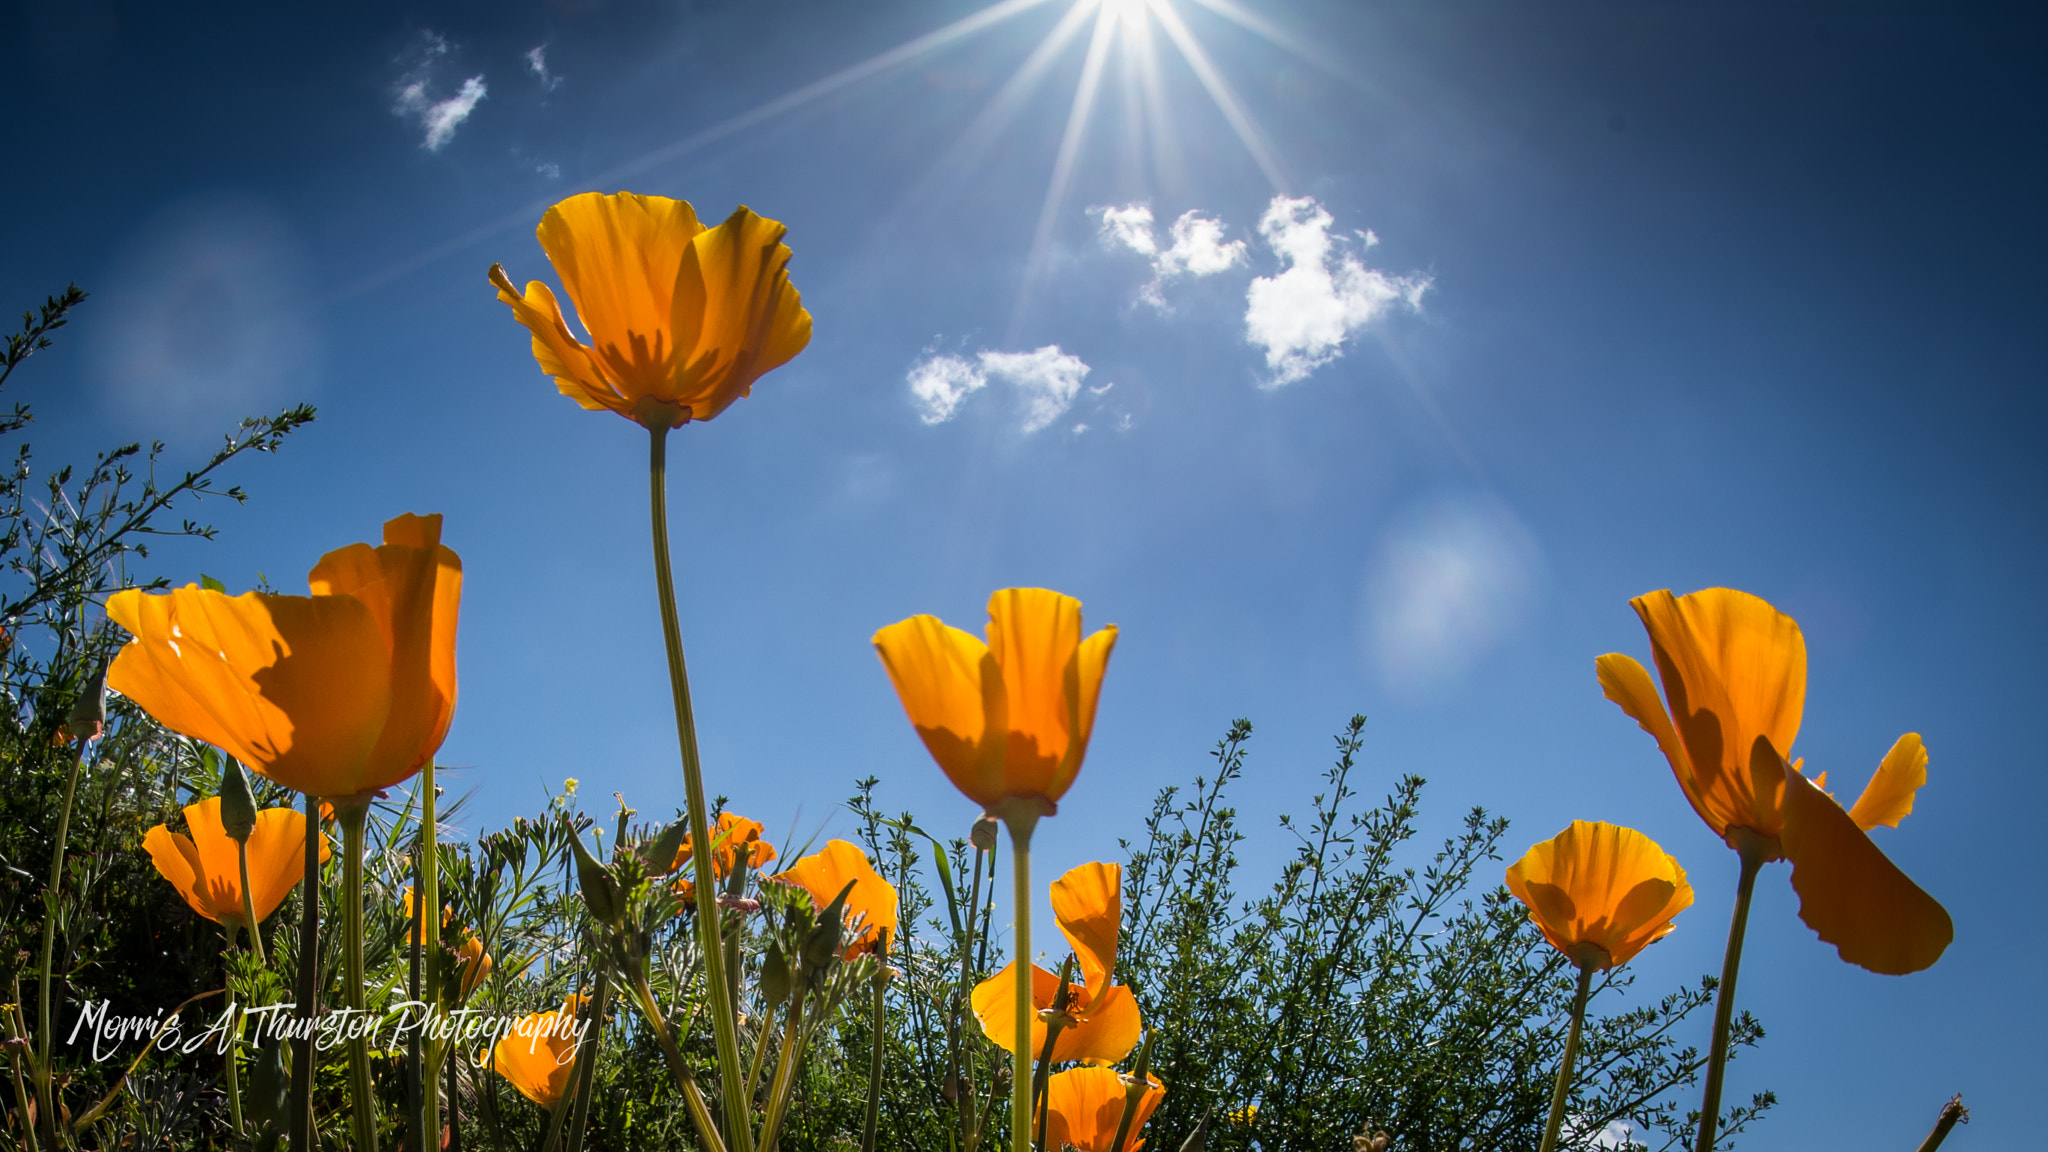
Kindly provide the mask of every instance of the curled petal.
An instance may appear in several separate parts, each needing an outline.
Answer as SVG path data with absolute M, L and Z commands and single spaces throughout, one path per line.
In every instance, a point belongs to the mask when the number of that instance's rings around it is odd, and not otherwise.
M 1004 780 L 1005 691 L 1002 674 L 983 641 L 928 615 L 919 615 L 879 630 L 872 639 L 910 720 L 935 760 L 959 790 L 986 807 L 1002 800 Z
M 1072 869 L 1051 885 L 1051 902 L 1059 927 L 1075 951 L 1084 983 L 1091 997 L 1100 995 L 1107 986 L 1114 969 L 1121 914 L 1120 865 L 1095 862 Z
M 569 328 L 556 299 L 543 281 L 529 281 L 523 294 L 517 290 L 499 265 L 493 265 L 488 276 L 498 291 L 498 298 L 512 308 L 516 320 L 529 329 L 532 339 L 532 353 L 543 372 L 555 380 L 559 391 L 587 410 L 607 410 L 628 414 L 633 400 L 608 380 L 589 348 L 578 341 Z
M 1786 769 L 1782 846 L 1792 865 L 1791 883 L 1800 898 L 1800 917 L 1845 960 L 1877 973 L 1899 975 L 1923 970 L 1935 964 L 1953 938 L 1953 923 L 1945 909 L 1894 865 L 1841 807 L 1803 776 Z
M 1709 811 L 1698 788 L 1690 759 L 1646 670 L 1632 658 L 1622 653 L 1610 653 L 1596 659 L 1597 676 L 1606 698 L 1615 703 L 1657 742 L 1689 802 L 1705 822 L 1719 835 L 1724 835 L 1729 824 L 1742 818 L 1743 812 Z
M 1886 755 L 1876 773 L 1850 811 L 1850 817 L 1858 827 L 1867 832 L 1879 825 L 1897 827 L 1902 819 L 1911 813 L 1917 789 L 1926 783 L 1929 756 L 1918 733 L 1909 733 L 1900 737 Z
M 1107 1065 L 1121 1061 L 1136 1048 L 1142 1033 L 1142 1023 L 1136 998 L 1127 986 L 1112 985 L 1105 988 L 1092 1000 L 1084 1014 L 1078 1014 L 1075 1025 L 1063 1029 L 1054 1044 L 1053 1057 L 1055 1062 L 1084 1062 Z M 1035 1031 L 1036 1042 L 1042 1047 L 1043 1035 Z

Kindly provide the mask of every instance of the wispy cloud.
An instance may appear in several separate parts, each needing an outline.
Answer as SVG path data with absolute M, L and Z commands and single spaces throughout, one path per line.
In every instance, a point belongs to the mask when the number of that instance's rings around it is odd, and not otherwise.
M 546 44 L 531 47 L 524 55 L 530 72 L 535 76 L 543 91 L 552 91 L 561 85 L 562 78 L 549 70 L 546 60 Z
M 914 407 L 926 424 L 941 424 L 953 418 L 968 395 L 983 389 L 992 381 L 1000 381 L 1013 388 L 1022 409 L 1021 431 L 1028 433 L 1037 432 L 1063 417 L 1072 407 L 1091 368 L 1078 357 L 1063 351 L 1058 345 L 1047 345 L 1029 352 L 981 351 L 971 358 L 929 351 L 912 367 L 906 377 Z
M 422 147 L 431 152 L 438 152 L 452 139 L 456 131 L 486 96 L 488 91 L 482 73 L 464 80 L 455 95 L 437 100 L 432 91 L 436 63 L 450 52 L 445 36 L 426 30 L 414 49 L 401 59 L 404 70 L 395 85 L 393 112 L 401 118 L 414 121 L 423 132 Z
M 1155 235 L 1153 213 L 1147 204 L 1137 203 L 1089 208 L 1090 214 L 1100 217 L 1099 233 L 1103 244 L 1113 248 L 1126 248 L 1150 259 L 1154 278 L 1140 290 L 1140 300 L 1162 310 L 1168 309 L 1163 290 L 1167 281 L 1183 275 L 1200 277 L 1216 274 L 1246 261 L 1246 247 L 1243 240 L 1226 241 L 1223 222 L 1192 210 L 1181 214 L 1169 228 L 1169 243 L 1162 247 Z
M 1278 275 L 1254 278 L 1247 292 L 1247 340 L 1263 349 L 1270 374 L 1265 387 L 1277 387 L 1300 380 L 1340 355 L 1345 341 L 1356 331 L 1400 304 L 1415 309 L 1432 280 L 1426 276 L 1392 276 L 1364 265 L 1348 238 L 1332 235 L 1333 217 L 1312 198 L 1275 197 L 1260 220 L 1259 232 L 1284 265 Z M 1378 239 L 1368 231 L 1358 239 L 1369 249 Z

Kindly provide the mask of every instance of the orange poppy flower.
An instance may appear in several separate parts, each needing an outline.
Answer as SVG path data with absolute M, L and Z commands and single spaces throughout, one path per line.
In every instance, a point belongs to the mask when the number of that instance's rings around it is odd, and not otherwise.
M 1755 595 L 1717 587 L 1679 598 L 1660 590 L 1631 601 L 1649 634 L 1669 711 L 1642 665 L 1618 652 L 1598 658 L 1598 674 L 1605 694 L 1655 738 L 1689 801 L 1704 821 L 1732 845 L 1749 838 L 1768 859 L 1789 858 L 1803 920 L 1850 962 L 1880 973 L 1902 974 L 1930 967 L 1954 937 L 1947 912 L 1884 856 L 1866 834 L 1879 824 L 1894 826 L 1911 810 L 1914 793 L 1926 778 L 1927 754 L 1917 733 L 1898 739 L 1855 805 L 1847 812 L 1802 773 L 1803 761 L 1785 762 L 1802 719 L 1806 674 L 1805 642 L 1796 622 Z
M 160 595 L 129 588 L 108 598 L 107 614 L 135 637 L 113 661 L 108 682 L 174 731 L 215 745 L 280 784 L 308 794 L 337 799 L 359 797 L 410 778 L 436 753 L 448 730 L 456 697 L 454 649 L 461 582 L 460 558 L 439 543 L 441 517 L 405 515 L 386 523 L 382 547 L 357 544 L 326 554 L 309 575 L 310 597 L 249 592 L 237 597 L 189 585 Z
M 1046 589 L 1014 588 L 994 592 L 988 605 L 987 643 L 930 615 L 915 616 L 880 630 L 872 639 L 910 719 L 931 754 L 959 790 L 991 811 L 1014 797 L 1038 806 L 1041 814 L 1050 813 L 1075 779 L 1086 753 L 1104 672 L 1118 634 L 1113 624 L 1083 638 L 1080 601 Z
M 859 923 L 859 929 L 849 938 L 842 955 L 847 959 L 876 949 L 885 930 L 893 941 L 898 927 L 898 895 L 895 889 L 874 870 L 861 848 L 848 841 L 833 839 L 820 852 L 800 859 L 793 867 L 774 878 L 801 886 L 808 892 L 817 908 L 825 908 L 851 881 L 855 882 L 844 906 L 848 923 Z
M 1137 1002 L 1128 987 L 1111 984 L 1121 915 L 1120 865 L 1090 862 L 1069 871 L 1051 886 L 1052 905 L 1060 928 L 1075 951 L 1081 982 L 1070 985 L 1067 1004 L 1058 1006 L 1069 1019 L 1054 1042 L 1052 1060 L 1111 1064 L 1124 1058 L 1136 1047 L 1142 1028 Z M 988 1038 L 1008 1051 L 1015 1051 L 1015 963 L 978 985 L 972 995 L 972 1006 Z M 1049 1022 L 1043 1017 L 1056 1007 L 1060 977 L 1033 964 L 1032 979 L 1034 1007 L 1040 1011 L 1032 1023 L 1031 1056 L 1035 1058 L 1043 1051 Z
M 1645 947 L 1673 931 L 1672 919 L 1693 902 L 1694 893 L 1677 861 L 1641 832 L 1605 823 L 1576 821 L 1556 837 L 1536 845 L 1506 871 L 1507 888 L 1530 909 L 1530 917 L 1553 947 L 1582 965 L 1602 970 L 1625 964 Z
M 711 419 L 749 391 L 754 380 L 796 356 L 809 342 L 812 320 L 788 278 L 784 226 L 741 207 L 716 228 L 705 228 L 686 201 L 621 192 L 614 195 L 583 193 L 552 206 L 536 231 L 592 343 L 578 342 L 550 288 L 531 280 L 522 296 L 499 264 L 488 275 L 519 322 L 531 330 L 533 356 L 562 392 L 586 409 L 615 411 L 652 429 Z
M 172 833 L 166 825 L 156 825 L 145 834 L 144 845 L 158 871 L 170 881 L 196 913 L 225 926 L 243 926 L 244 914 L 238 845 L 223 829 L 220 798 L 215 796 L 183 808 L 189 833 Z M 269 917 L 304 876 L 305 816 L 293 809 L 281 807 L 260 811 L 247 843 L 251 906 L 259 923 Z M 320 859 L 327 860 L 332 853 L 323 838 Z
M 552 1109 L 567 1094 L 578 1038 L 576 1017 L 589 998 L 572 994 L 560 1010 L 523 1016 L 488 1052 L 478 1054 L 478 1063 L 492 1067 L 526 1097 L 545 1109 Z
M 1135 1152 L 1146 1143 L 1137 1136 L 1165 1096 L 1165 1086 L 1155 1077 L 1148 1077 L 1148 1083 L 1135 1108 L 1122 1150 L 1112 1149 L 1126 1103 L 1127 1090 L 1123 1077 L 1108 1067 L 1083 1067 L 1057 1073 L 1047 1080 L 1046 1145 L 1048 1152 L 1069 1148 L 1077 1152 Z
M 714 873 L 720 879 L 728 878 L 737 862 L 742 848 L 746 848 L 748 868 L 757 870 L 777 857 L 777 851 L 771 843 L 761 838 L 765 827 L 759 822 L 727 812 L 719 815 L 712 833 L 713 849 L 712 861 Z M 676 882 L 677 889 L 686 901 L 694 895 L 694 882 L 684 871 L 684 865 L 692 860 L 694 851 L 690 836 L 686 832 L 670 872 L 683 874 Z
M 460 974 L 459 997 L 466 1001 L 475 988 L 490 972 L 494 965 L 493 958 L 485 951 L 482 940 L 472 932 L 466 932 L 463 944 L 456 951 Z

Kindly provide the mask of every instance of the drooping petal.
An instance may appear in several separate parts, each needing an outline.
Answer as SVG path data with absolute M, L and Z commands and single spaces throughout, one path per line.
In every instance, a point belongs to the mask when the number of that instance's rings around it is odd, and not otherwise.
M 1791 882 L 1800 899 L 1800 917 L 1845 960 L 1877 973 L 1898 975 L 1924 970 L 1936 962 L 1953 938 L 1953 923 L 1945 909 L 1894 865 L 1842 808 L 1804 777 L 1786 769 L 1782 846 L 1792 865 Z
M 1806 653 L 1797 623 L 1758 597 L 1731 589 L 1709 588 L 1678 599 L 1662 589 L 1631 601 L 1648 631 L 1673 721 L 1691 762 L 1698 810 L 1727 820 L 1715 829 L 1725 835 L 1728 826 L 1744 826 L 1766 835 L 1776 835 L 1781 818 L 1775 804 L 1755 793 L 1751 749 L 1757 738 L 1767 739 L 1780 755 L 1787 755 L 1800 726 L 1806 680 Z
M 810 337 L 811 321 L 788 277 L 789 248 L 781 243 L 787 228 L 742 206 L 720 225 L 696 234 L 683 254 L 674 287 L 671 322 L 686 368 L 683 391 L 671 397 L 690 406 L 692 419 L 711 419 L 736 399 L 749 393 L 752 382 L 802 352 Z
M 260 811 L 248 844 L 248 861 L 252 905 L 259 923 L 267 919 L 304 878 L 305 818 L 303 812 L 281 807 Z M 323 836 L 320 846 L 320 859 L 324 863 L 332 856 L 331 846 Z
M 1606 698 L 1615 703 L 1657 742 L 1689 802 L 1700 816 L 1719 834 L 1725 835 L 1728 822 L 1740 814 L 1711 812 L 1702 805 L 1690 760 L 1648 673 L 1639 662 L 1622 653 L 1609 653 L 1596 659 L 1597 676 Z
M 988 648 L 1002 671 L 1007 707 L 1008 742 L 1005 767 L 1009 794 L 1042 796 L 1056 802 L 1071 783 L 1071 775 L 1061 778 L 1068 747 L 1078 723 L 1078 670 L 1076 656 L 1082 637 L 1081 605 L 1078 600 L 1046 589 L 1013 588 L 996 591 L 989 600 Z
M 1091 1066 L 1058 1073 L 1048 1078 L 1046 1101 L 1046 1148 L 1051 1149 L 1070 1147 L 1078 1152 L 1110 1152 L 1122 1119 L 1128 1092 L 1121 1077 L 1111 1069 Z M 1152 1076 L 1135 1108 L 1123 1152 L 1133 1152 L 1144 1145 L 1138 1134 L 1165 1097 L 1165 1086 Z
M 545 213 L 536 233 L 591 339 L 592 358 L 603 366 L 605 376 L 627 396 L 673 399 L 688 346 L 673 329 L 673 300 L 679 271 L 692 240 L 704 229 L 687 201 L 621 192 L 612 196 L 589 192 L 562 200 Z
M 131 698 L 167 727 L 219 747 L 280 784 L 318 796 L 345 796 L 363 790 L 358 781 L 390 708 L 389 664 L 381 634 L 367 606 L 350 596 L 300 597 L 249 593 L 235 597 L 189 585 L 163 595 L 127 590 L 109 598 L 108 615 L 137 637 L 120 651 L 109 671 L 109 685 Z
M 213 903 L 202 879 L 197 850 L 185 834 L 171 832 L 166 824 L 153 826 L 145 835 L 143 844 L 157 870 L 166 879 L 197 914 L 218 923 L 225 923 L 232 919 L 239 919 L 239 912 L 227 915 Z
M 452 719 L 456 696 L 455 646 L 463 570 L 458 555 L 440 544 L 441 515 L 404 515 L 386 522 L 382 547 L 355 544 L 326 554 L 309 575 L 309 586 L 315 596 L 351 596 L 362 601 L 376 619 L 388 653 L 392 706 L 365 771 L 361 790 L 387 787 L 414 775 L 442 744 Z
M 1092 1001 L 1107 987 L 1114 969 L 1118 934 L 1121 920 L 1121 866 L 1096 862 L 1075 867 L 1051 885 L 1051 903 L 1060 929 L 1075 951 L 1082 979 Z
M 1641 832 L 1604 823 L 1577 821 L 1555 837 L 1534 846 L 1505 873 L 1508 889 L 1528 906 L 1532 920 L 1552 945 L 1576 961 L 1607 969 L 1628 962 L 1643 948 L 1672 931 L 1672 919 L 1693 901 L 1693 892 L 1677 862 Z
M 874 948 L 885 930 L 893 940 L 898 926 L 898 895 L 895 889 L 872 868 L 863 850 L 848 841 L 833 839 L 820 852 L 800 859 L 792 868 L 776 877 L 798 884 L 808 892 L 817 908 L 827 906 L 851 880 L 854 884 L 844 905 L 849 923 L 858 920 L 861 926 L 849 939 L 843 952 L 849 957 Z
M 585 346 L 570 331 L 555 296 L 543 281 L 529 281 L 522 296 L 499 265 L 493 264 L 488 277 L 498 291 L 498 298 L 512 308 L 516 320 L 529 329 L 533 356 L 543 372 L 555 380 L 559 391 L 587 410 L 609 410 L 627 414 L 632 401 L 605 377 L 604 371 Z
M 1910 732 L 1900 737 L 1884 758 L 1879 768 L 1850 811 L 1851 820 L 1866 833 L 1879 825 L 1897 827 L 1902 819 L 1911 813 L 1917 789 L 1926 783 L 1929 757 L 1919 734 Z
M 487 1054 L 479 1054 L 478 1062 L 492 1067 L 530 1100 L 544 1108 L 553 1108 L 566 1094 L 576 1048 L 575 1017 L 585 998 L 572 995 L 560 1010 L 521 1017 Z
M 1142 1035 L 1142 1023 L 1138 1005 L 1130 988 L 1122 985 L 1109 985 L 1095 996 L 1083 1012 L 1076 1012 L 1076 1024 L 1062 1029 L 1054 1043 L 1053 1058 L 1056 1062 L 1083 1061 L 1098 1064 L 1114 1064 L 1124 1059 L 1135 1049 Z M 1043 1048 L 1043 1031 L 1034 1030 L 1035 1043 Z
M 971 995 L 971 1006 L 986 1036 L 1005 1051 L 1014 1052 L 1015 1034 L 1015 962 L 977 985 Z M 1043 1047 L 1048 1024 L 1036 1017 L 1036 1010 L 1050 1007 L 1057 996 L 1060 977 L 1033 964 L 1032 977 L 1033 1016 L 1031 1039 L 1031 1055 L 1035 1059 Z
M 986 808 L 1004 797 L 1005 690 L 1003 676 L 985 644 L 971 634 L 949 627 L 935 617 L 921 614 L 879 630 L 872 639 L 909 718 L 936 762 L 961 791 Z

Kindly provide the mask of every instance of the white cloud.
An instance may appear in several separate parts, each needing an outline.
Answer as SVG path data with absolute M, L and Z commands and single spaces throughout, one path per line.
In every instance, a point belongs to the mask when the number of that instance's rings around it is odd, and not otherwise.
M 1260 220 L 1259 232 L 1285 265 L 1276 276 L 1254 278 L 1247 292 L 1247 339 L 1264 350 L 1271 376 L 1264 386 L 1277 387 L 1299 380 L 1341 355 L 1344 342 L 1352 333 L 1401 303 L 1416 309 L 1431 280 L 1426 276 L 1396 277 L 1366 266 L 1330 232 L 1334 218 L 1312 198 L 1275 197 Z M 1367 232 L 1364 245 L 1369 248 L 1378 238 Z
M 1154 219 L 1149 205 L 1136 203 L 1118 207 L 1097 207 L 1089 210 L 1100 217 L 1099 235 L 1106 246 L 1127 248 L 1150 259 L 1154 278 L 1140 290 L 1140 300 L 1164 310 L 1168 307 L 1164 297 L 1164 282 L 1182 275 L 1209 276 L 1245 262 L 1247 249 L 1243 240 L 1225 241 L 1223 222 L 1190 209 L 1177 218 L 1169 229 L 1170 244 L 1162 249 L 1153 231 Z
M 411 61 L 395 85 L 393 112 L 402 118 L 414 120 L 423 131 L 422 147 L 431 152 L 438 152 L 451 140 L 456 130 L 471 114 L 488 92 L 482 73 L 466 79 L 454 96 L 436 100 L 431 92 L 435 62 L 449 53 L 446 37 L 431 31 L 422 33 L 421 43 L 407 57 Z
M 950 355 L 928 355 L 911 368 L 907 378 L 913 401 L 921 418 L 926 424 L 939 424 L 951 419 L 961 402 L 970 393 L 985 387 L 988 378 L 975 363 Z
M 1064 352 L 1058 345 L 1048 345 L 1029 352 L 980 351 L 972 360 L 959 356 L 927 353 L 906 375 L 913 403 L 925 424 L 938 424 L 951 420 L 966 397 L 996 379 L 1012 386 L 1023 408 L 1021 430 L 1027 434 L 1041 430 L 1056 421 L 1071 409 L 1091 368 L 1078 357 Z
M 531 48 L 524 54 L 529 70 L 536 78 L 544 91 L 552 91 L 562 83 L 562 77 L 549 71 L 546 61 L 546 45 L 542 44 Z

